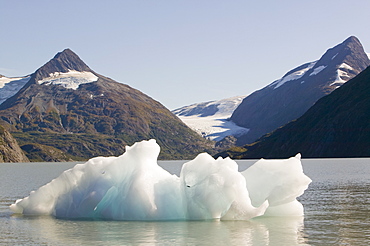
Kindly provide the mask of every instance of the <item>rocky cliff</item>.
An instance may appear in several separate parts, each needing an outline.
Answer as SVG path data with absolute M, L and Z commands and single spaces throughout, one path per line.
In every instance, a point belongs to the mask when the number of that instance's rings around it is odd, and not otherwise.
M 27 162 L 29 161 L 15 139 L 14 139 L 10 133 L 1 126 L 0 127 L 0 162 Z

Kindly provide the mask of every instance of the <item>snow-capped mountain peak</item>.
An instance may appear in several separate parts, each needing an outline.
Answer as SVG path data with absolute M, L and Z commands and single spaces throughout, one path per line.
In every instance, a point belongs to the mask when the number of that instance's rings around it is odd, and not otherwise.
M 58 76 L 62 78 L 70 77 L 73 73 L 79 77 L 86 77 L 86 73 L 77 75 L 76 71 L 77 72 L 87 72 L 95 74 L 74 52 L 69 49 L 66 49 L 61 52 L 57 53 L 53 58 L 41 67 L 35 72 L 35 79 L 38 83 L 38 81 L 45 81 L 50 78 Z M 91 75 L 88 76 L 91 77 Z
M 76 90 L 81 84 L 91 83 L 98 80 L 98 75 L 87 66 L 74 52 L 69 49 L 66 49 L 58 53 L 53 58 L 37 70 L 32 74 L 24 77 L 10 78 L 0 75 L 0 105 L 9 98 L 15 95 L 21 88 L 29 86 L 30 84 L 49 85 L 58 85 L 68 89 Z
M 263 135 L 272 131 L 299 117 L 305 112 L 320 98 L 328 94 L 354 77 L 370 65 L 370 61 L 359 40 L 355 37 L 351 36 L 341 43 L 327 50 L 317 61 L 304 64 L 288 72 L 280 79 L 273 82 L 269 85 L 253 93 L 245 99 L 235 110 L 230 119 L 238 125 L 250 129 L 246 135 L 239 139 L 239 143 L 251 143 Z
M 363 57 L 364 52 L 361 44 L 356 37 L 351 36 L 340 44 L 328 50 L 319 60 L 306 63 L 289 71 L 281 78 L 271 83 L 268 87 L 272 87 L 276 89 L 284 85 L 288 82 L 298 81 L 300 85 L 311 79 L 310 77 L 315 76 L 327 69 L 330 72 L 338 74 L 338 75 L 332 77 L 328 84 L 330 86 L 334 86 L 333 89 L 337 88 L 340 82 L 340 85 L 344 83 L 354 76 L 352 75 L 358 74 L 366 65 L 366 63 L 361 64 L 361 61 L 366 60 L 364 56 Z M 351 67 L 346 63 L 360 63 L 355 67 Z M 357 57 L 357 59 L 353 61 L 353 57 Z

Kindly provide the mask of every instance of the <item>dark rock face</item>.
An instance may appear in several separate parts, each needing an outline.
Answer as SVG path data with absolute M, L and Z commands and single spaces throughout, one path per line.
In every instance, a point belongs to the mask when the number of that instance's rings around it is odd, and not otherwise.
M 60 52 L 54 56 L 54 58 L 48 62 L 36 71 L 34 75 L 35 75 L 35 80 L 38 80 L 49 77 L 50 74 L 57 72 L 64 73 L 68 72 L 72 70 L 82 72 L 86 71 L 87 72 L 93 72 L 74 52 L 69 49 L 65 49 L 64 51 Z
M 17 138 L 21 139 L 22 144 L 38 143 L 65 150 L 69 154 L 76 159 L 89 158 L 99 155 L 121 155 L 124 145 L 145 139 L 155 138 L 162 148 L 161 158 L 171 159 L 190 158 L 207 148 L 211 148 L 211 143 L 205 140 L 192 131 L 167 109 L 163 105 L 137 90 L 129 86 L 112 80 L 94 72 L 71 51 L 67 49 L 60 53 L 33 74 L 29 82 L 15 95 L 0 105 L 1 124 L 16 134 Z M 46 82 L 39 85 L 38 81 L 48 79 L 52 73 L 66 73 L 70 71 L 88 72 L 98 79 L 92 82 L 80 84 L 77 89 L 72 89 Z M 85 144 L 89 146 L 80 154 L 62 145 L 60 140 L 64 134 L 79 135 L 76 139 L 81 145 Z M 78 81 L 79 78 L 74 78 L 72 74 L 68 79 L 68 83 Z M 91 135 L 95 135 L 96 144 L 91 146 L 92 140 Z M 101 144 L 99 140 L 103 141 L 108 147 Z M 118 142 L 123 147 L 117 147 Z M 33 143 L 29 141 L 32 136 Z
M 234 158 L 286 158 L 294 155 L 298 153 L 302 153 L 302 157 L 321 158 L 366 157 L 370 157 L 370 119 L 369 115 L 370 109 L 370 66 L 354 78 L 328 95 L 322 98 L 301 117 L 261 138 L 256 142 L 239 149 L 230 149 L 219 155 L 226 156 L 228 155 Z
M 27 158 L 22 150 L 19 146 L 17 142 L 10 133 L 1 126 L 0 127 L 0 162 L 29 162 L 28 158 Z
M 328 50 L 318 61 L 304 64 L 290 71 L 284 75 L 282 79 L 275 81 L 261 90 L 257 91 L 246 97 L 232 115 L 231 120 L 238 125 L 251 129 L 248 133 L 238 139 L 238 145 L 242 145 L 246 143 L 251 143 L 263 135 L 272 131 L 303 115 L 318 99 L 330 93 L 350 79 L 354 77 L 370 65 L 370 61 L 357 37 L 350 37 L 342 43 Z

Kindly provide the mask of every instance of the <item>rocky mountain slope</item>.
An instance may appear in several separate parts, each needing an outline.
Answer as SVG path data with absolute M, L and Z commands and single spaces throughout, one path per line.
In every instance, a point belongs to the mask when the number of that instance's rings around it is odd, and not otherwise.
M 117 155 L 123 153 L 125 144 L 130 144 L 143 139 L 156 138 L 162 149 L 161 159 L 168 159 L 191 158 L 197 153 L 211 147 L 211 143 L 203 139 L 190 129 L 161 104 L 139 91 L 135 89 L 94 72 L 71 50 L 67 49 L 61 52 L 31 75 L 28 82 L 13 96 L 9 98 L 0 105 L 0 124 L 7 128 L 17 138 L 21 145 L 38 144 L 37 149 L 43 149 L 50 147 L 60 150 L 71 159 L 84 159 L 99 155 Z M 35 150 L 36 149 L 28 147 L 23 150 Z
M 234 158 L 285 158 L 300 153 L 305 157 L 323 158 L 326 157 L 336 158 L 347 157 L 370 157 L 370 119 L 369 115 L 370 109 L 370 67 L 358 75 L 339 88 L 335 90 L 330 94 L 317 101 L 303 116 L 292 122 L 259 139 L 257 142 L 241 147 L 234 147 L 220 154 L 223 156 L 230 156 Z
M 301 65 L 285 74 L 281 79 L 277 80 L 260 90 L 253 93 L 244 99 L 242 103 L 238 106 L 231 116 L 231 120 L 238 125 L 249 129 L 247 134 L 238 139 L 238 144 L 251 143 L 263 135 L 270 132 L 303 115 L 317 100 L 331 92 L 342 85 L 365 69 L 370 63 L 369 59 L 360 42 L 357 38 L 352 36 L 347 39 L 342 43 L 328 50 L 319 60 Z
M 27 162 L 29 161 L 15 139 L 14 139 L 10 133 L 1 126 L 0 127 L 0 162 Z

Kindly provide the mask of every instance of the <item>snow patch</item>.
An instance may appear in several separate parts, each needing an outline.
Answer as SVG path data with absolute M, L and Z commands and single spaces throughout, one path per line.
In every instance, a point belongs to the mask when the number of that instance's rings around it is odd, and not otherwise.
M 337 69 L 336 74 L 336 79 L 329 85 L 332 86 L 336 86 L 336 88 L 340 87 L 342 85 L 348 81 L 349 80 L 345 80 L 341 77 L 345 77 L 349 78 L 348 74 L 346 74 L 348 73 L 339 69 Z
M 15 78 L 1 77 L 0 80 L 0 104 L 1 104 L 6 100 L 14 95 L 30 80 L 31 76 L 26 76 L 28 77 L 19 77 Z
M 350 78 L 350 77 L 346 71 L 343 71 L 343 69 L 348 70 L 354 70 L 352 67 L 345 63 L 342 63 L 338 68 L 336 71 L 336 79 L 329 85 L 332 86 L 336 86 L 336 88 L 340 87 L 342 85 L 347 82 Z
M 281 86 L 287 82 L 289 81 L 301 79 L 300 78 L 305 75 L 305 73 L 313 67 L 316 63 L 316 62 L 317 61 L 309 63 L 305 68 L 299 70 L 292 73 L 290 73 L 280 79 L 273 82 L 270 86 L 275 86 L 274 89 L 275 89 Z
M 310 74 L 309 76 L 313 76 L 316 75 L 326 68 L 328 66 L 321 65 L 323 66 L 320 66 L 314 69 L 315 70 L 311 73 Z
M 65 73 L 57 72 L 49 74 L 49 77 L 38 81 L 39 84 L 48 85 L 60 85 L 68 89 L 72 89 L 75 90 L 82 84 L 90 83 L 94 82 L 98 80 L 97 76 L 90 72 L 82 72 L 71 70 L 69 72 Z
M 338 53 L 334 55 L 331 59 L 332 61 L 338 54 Z
M 345 63 L 343 63 L 338 67 L 341 68 L 349 70 L 354 70 L 352 67 Z

